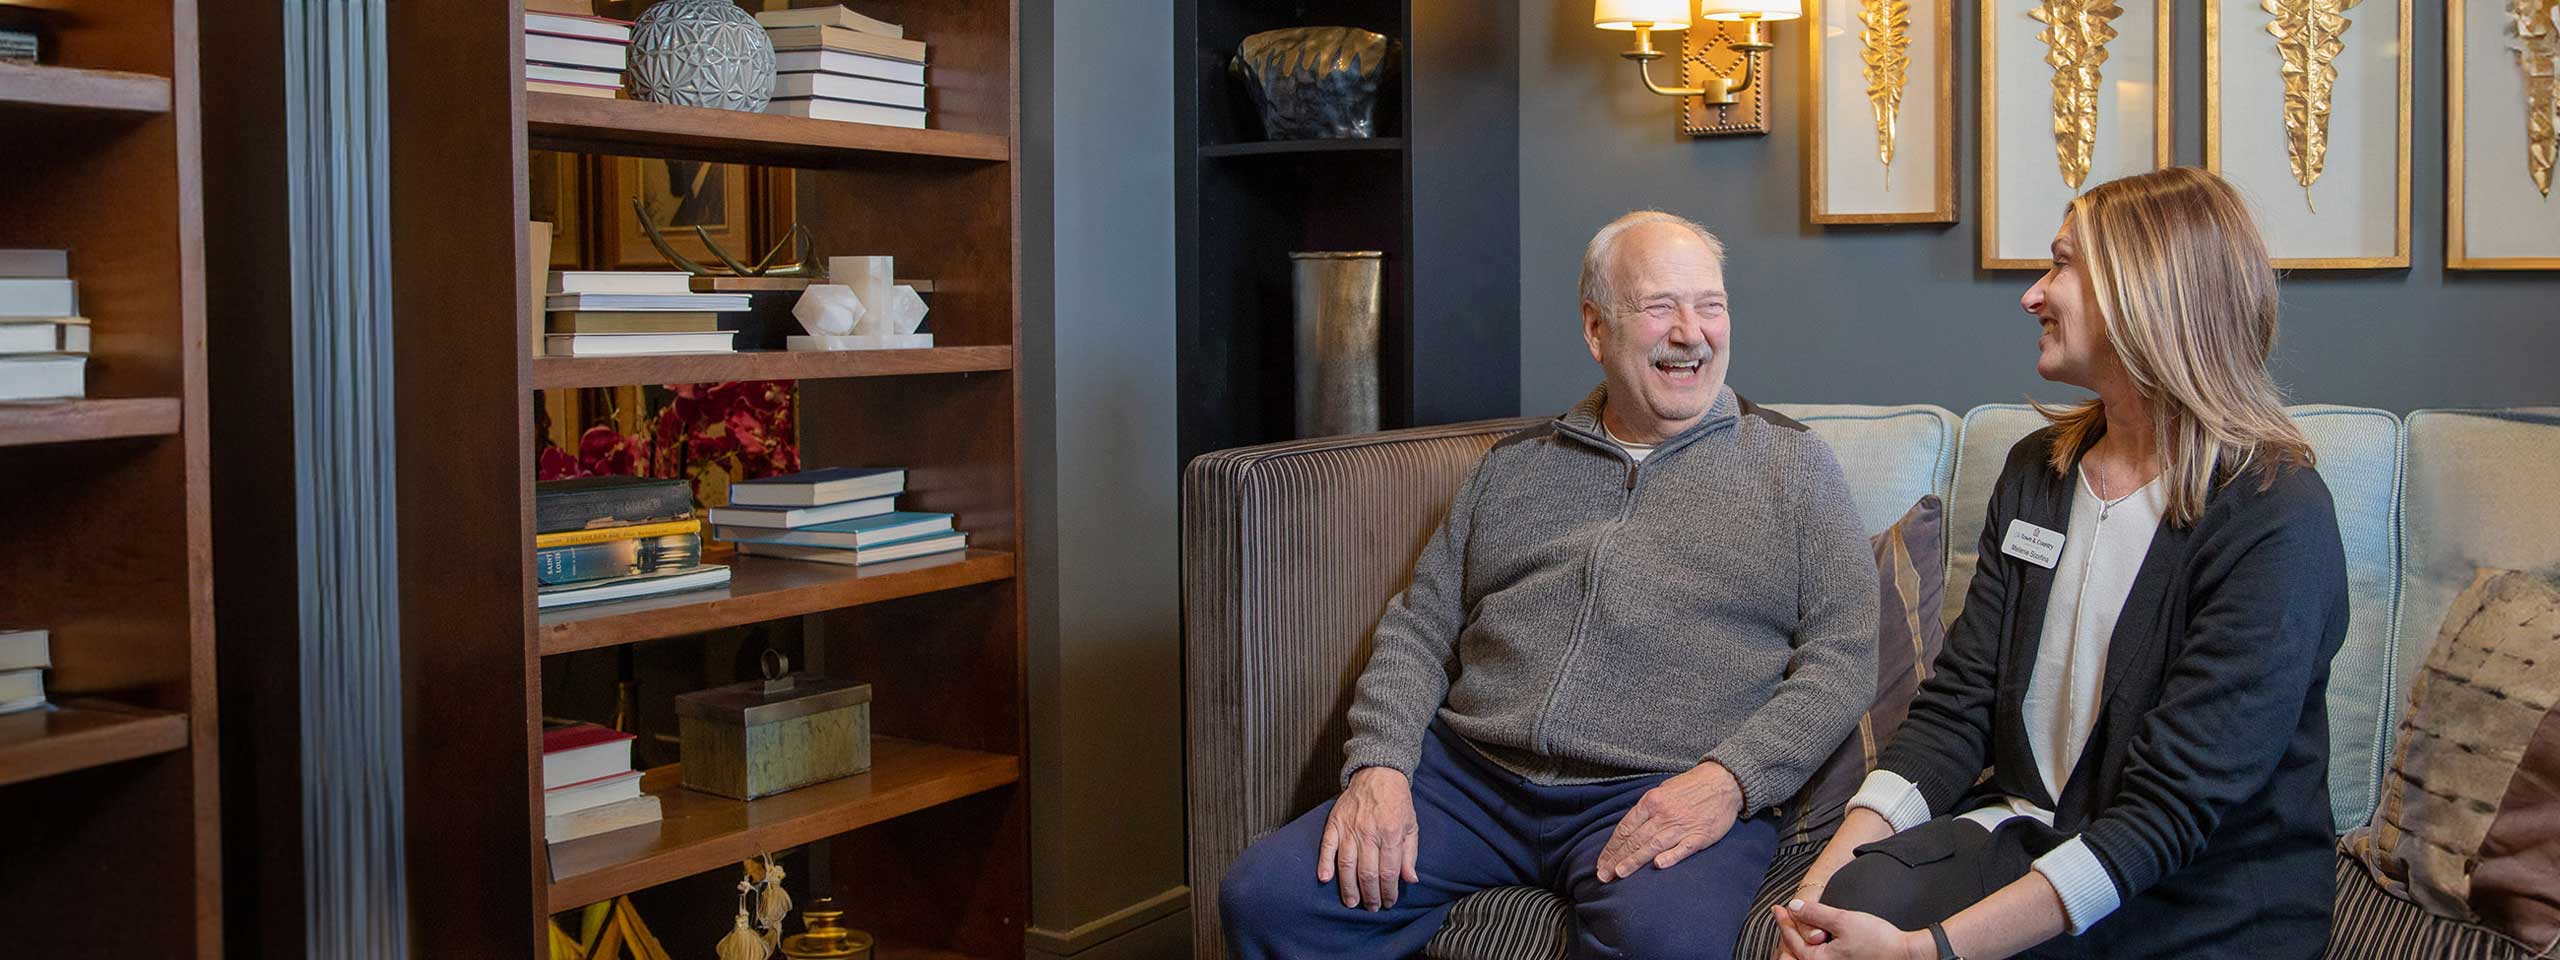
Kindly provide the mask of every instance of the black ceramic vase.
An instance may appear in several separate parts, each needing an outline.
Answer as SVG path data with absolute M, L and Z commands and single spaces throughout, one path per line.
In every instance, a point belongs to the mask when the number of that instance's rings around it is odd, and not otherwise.
M 1231 65 L 1260 107 L 1268 140 L 1369 138 L 1374 135 L 1372 112 L 1396 43 L 1381 34 L 1352 27 L 1300 27 L 1257 33 L 1244 39 Z

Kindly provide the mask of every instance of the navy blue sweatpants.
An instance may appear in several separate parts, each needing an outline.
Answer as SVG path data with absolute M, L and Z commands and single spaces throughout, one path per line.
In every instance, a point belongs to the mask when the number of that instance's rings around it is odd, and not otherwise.
M 1621 818 L 1663 775 L 1576 786 L 1539 786 L 1483 758 L 1436 722 L 1411 782 L 1418 827 L 1417 883 L 1403 885 L 1398 904 L 1375 911 L 1343 906 L 1336 885 L 1316 881 L 1317 858 L 1330 800 L 1251 846 L 1223 879 L 1218 899 L 1232 954 L 1240 960 L 1279 958 L 1350 960 L 1402 958 L 1418 952 L 1442 926 L 1453 902 L 1474 890 L 1531 884 L 1555 890 L 1573 904 L 1572 958 L 1728 958 L 1778 842 L 1775 816 L 1739 821 L 1719 842 L 1664 871 L 1650 867 L 1604 886 L 1595 879 L 1597 859 Z

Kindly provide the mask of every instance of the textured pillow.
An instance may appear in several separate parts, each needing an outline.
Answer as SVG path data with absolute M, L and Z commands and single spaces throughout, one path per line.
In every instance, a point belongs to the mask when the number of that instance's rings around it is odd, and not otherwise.
M 2526 574 L 2483 569 L 2452 605 L 2412 689 L 2399 735 L 2399 753 L 2381 785 L 2380 801 L 2370 823 L 2350 833 L 2344 844 L 2382 887 L 2444 918 L 2482 925 L 2535 950 L 2547 950 L 2560 936 L 2560 830 L 2560 585 Z
M 1879 578 L 1879 624 L 1878 663 L 1874 699 L 1853 733 L 1827 758 L 1797 795 L 1787 844 L 1826 841 L 1842 819 L 1846 804 L 1877 761 L 1880 750 L 1904 720 L 1917 691 L 1943 645 L 1945 629 L 1938 616 L 1945 587 L 1942 502 L 1936 495 L 1924 495 L 1891 527 L 1871 539 Z

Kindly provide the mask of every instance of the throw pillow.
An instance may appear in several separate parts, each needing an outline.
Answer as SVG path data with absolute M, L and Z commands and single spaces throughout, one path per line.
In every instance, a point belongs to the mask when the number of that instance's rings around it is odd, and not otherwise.
M 2371 821 L 2343 841 L 2379 885 L 2441 917 L 2480 925 L 2542 952 L 2560 941 L 2560 862 L 2560 585 L 2523 573 L 2483 569 L 2452 605 L 2412 689 L 2399 734 L 2399 748 Z
M 1943 507 L 1937 495 L 1925 495 L 1891 527 L 1871 539 L 1879 580 L 1878 664 L 1874 699 L 1853 733 L 1827 758 L 1797 795 L 1786 844 L 1826 841 L 1839 825 L 1847 803 L 1876 762 L 1881 749 L 1904 720 L 1917 691 L 1943 645 L 1945 630 L 1939 616 L 1945 585 Z

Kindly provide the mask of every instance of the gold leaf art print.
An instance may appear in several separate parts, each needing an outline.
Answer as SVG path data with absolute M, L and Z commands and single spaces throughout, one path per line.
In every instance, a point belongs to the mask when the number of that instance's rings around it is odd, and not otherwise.
M 2288 136 L 2288 157 L 2295 180 L 2304 187 L 2306 204 L 2316 213 L 2310 189 L 2322 174 L 2328 143 L 2328 129 L 2338 71 L 2334 62 L 2345 46 L 2342 36 L 2352 22 L 2342 14 L 2361 0 L 2262 0 L 2261 7 L 2275 18 L 2265 28 L 2276 40 L 2284 86 L 2284 119 Z
M 2111 22 L 2124 12 L 2113 0 L 2044 0 L 2028 14 L 2047 27 L 2037 37 L 2050 48 L 2044 62 L 2053 68 L 2053 116 L 2057 162 L 2065 183 L 2076 192 L 2090 173 L 2097 134 L 2102 65 L 2109 56 L 2105 45 L 2119 35 Z
M 2556 154 L 2560 154 L 2560 134 L 2555 134 L 2555 123 L 2560 121 L 2560 0 L 2508 0 L 2511 20 L 2506 29 L 2524 82 L 2528 171 L 2544 198 L 2549 198 Z
M 1860 20 L 1862 31 L 1864 74 L 1878 138 L 1878 156 L 1889 177 L 1895 151 L 1897 118 L 1908 76 L 1910 57 L 1909 4 L 1904 0 L 1861 0 Z

